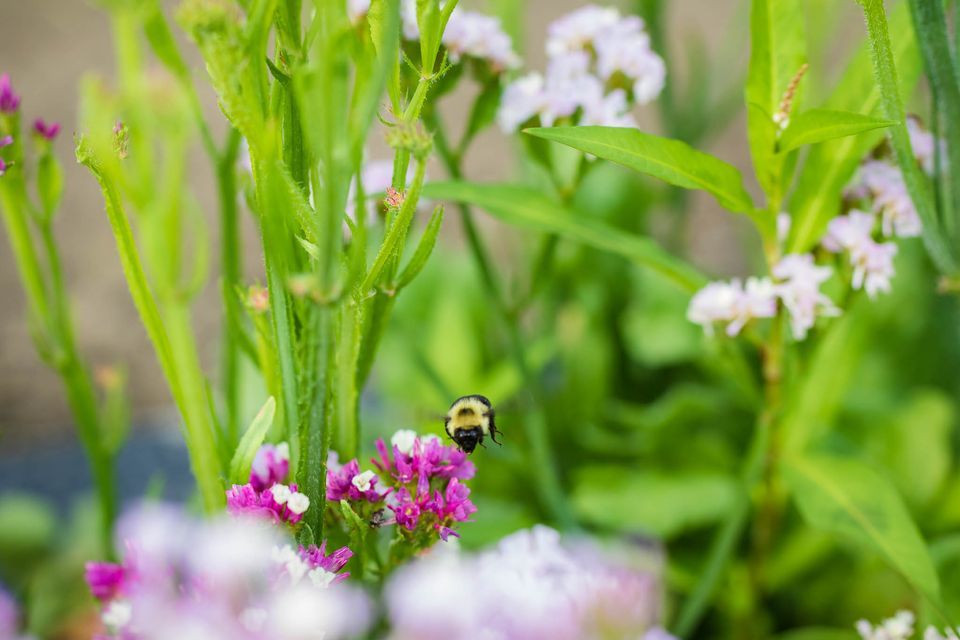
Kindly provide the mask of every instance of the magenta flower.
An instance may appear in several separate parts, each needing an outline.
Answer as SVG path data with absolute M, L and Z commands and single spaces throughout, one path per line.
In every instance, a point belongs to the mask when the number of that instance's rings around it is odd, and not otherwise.
M 334 583 L 339 582 L 349 577 L 350 572 L 340 572 L 346 564 L 355 554 L 346 546 L 340 548 L 327 555 L 326 550 L 327 541 L 324 540 L 319 547 L 312 545 L 306 547 L 300 546 L 299 551 L 300 557 L 313 569 L 319 568 L 332 574 L 336 574 L 332 581 Z
M 34 122 L 33 128 L 36 133 L 50 142 L 56 137 L 60 130 L 60 124 L 56 122 L 46 123 L 42 118 L 38 118 Z
M 433 501 L 429 505 L 442 523 L 450 521 L 459 522 L 467 521 L 470 515 L 476 512 L 476 506 L 469 500 L 470 489 L 454 478 L 449 483 L 444 494 L 436 490 Z
M 458 478 L 464 481 L 475 476 L 475 467 L 465 453 L 452 446 L 446 446 L 436 437 L 416 437 L 408 451 L 404 452 L 395 441 L 389 450 L 383 439 L 378 439 L 375 444 L 380 457 L 372 460 L 373 464 L 385 475 L 390 476 L 403 484 L 418 478 L 418 485 L 433 478 Z
M 406 487 L 402 487 L 399 491 L 394 494 L 396 499 L 394 504 L 388 506 L 395 514 L 396 523 L 410 531 L 414 531 L 419 523 L 421 513 L 426 507 L 427 503 L 430 499 L 429 495 L 423 496 L 419 496 L 415 500 Z
M 5 73 L 0 76 L 0 113 L 11 114 L 15 113 L 18 109 L 20 104 L 20 98 L 13 90 L 9 75 Z
M 275 445 L 267 444 L 260 447 L 253 461 L 249 482 L 256 491 L 263 491 L 278 483 L 282 483 L 286 481 L 289 471 L 289 447 L 286 442 Z
M 13 137 L 9 135 L 0 138 L 0 149 L 12 145 L 13 141 Z M 12 162 L 6 162 L 0 157 L 0 176 L 4 175 L 6 171 L 13 163 Z
M 389 489 L 380 490 L 377 486 L 379 479 L 373 471 L 359 472 L 359 461 L 355 459 L 342 466 L 328 465 L 326 493 L 327 500 L 338 502 L 343 499 L 358 501 L 379 502 L 389 493 Z
M 234 485 L 226 492 L 227 500 L 227 511 L 233 515 L 250 515 L 267 519 L 280 523 L 295 524 L 301 520 L 303 514 L 309 507 L 309 497 L 297 491 L 297 485 L 274 484 L 271 488 L 264 491 L 257 491 L 252 484 Z
M 93 596 L 99 600 L 104 601 L 112 600 L 122 594 L 125 588 L 129 573 L 128 569 L 123 565 L 105 562 L 88 562 L 85 566 L 85 579 Z

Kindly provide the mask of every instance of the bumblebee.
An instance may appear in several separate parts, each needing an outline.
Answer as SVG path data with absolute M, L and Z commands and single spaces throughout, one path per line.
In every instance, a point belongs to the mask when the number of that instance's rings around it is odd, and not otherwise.
M 489 436 L 497 445 L 501 443 L 495 438 L 499 432 L 495 426 L 494 417 L 494 411 L 490 402 L 487 398 L 481 395 L 468 395 L 459 398 L 453 402 L 444 420 L 445 429 L 448 435 L 458 446 L 460 450 L 471 454 L 479 443 L 482 447 L 485 436 Z

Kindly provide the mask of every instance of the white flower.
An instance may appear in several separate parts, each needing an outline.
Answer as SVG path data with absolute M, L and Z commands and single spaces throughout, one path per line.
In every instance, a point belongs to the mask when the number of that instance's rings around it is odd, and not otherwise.
M 538 73 L 530 73 L 512 82 L 504 89 L 497 114 L 497 122 L 503 132 L 508 134 L 517 131 L 522 124 L 538 115 L 545 108 L 544 77 Z
M 786 241 L 789 235 L 792 224 L 792 218 L 788 211 L 778 213 L 776 220 L 776 230 L 777 240 L 780 245 L 783 245 Z
M 267 611 L 260 607 L 249 607 L 241 612 L 239 620 L 242 626 L 248 631 L 256 633 L 262 631 L 267 617 Z
M 270 490 L 275 501 L 279 504 L 286 504 L 293 493 L 288 486 L 281 484 L 275 484 Z
M 815 265 L 811 254 L 787 254 L 772 269 L 773 276 L 781 281 L 777 286 L 777 292 L 791 316 L 791 325 L 794 338 L 800 340 L 805 338 L 810 328 L 814 325 L 817 315 L 830 316 L 840 313 L 828 296 L 819 291 L 820 285 L 830 278 L 833 269 Z
M 621 18 L 619 12 L 613 8 L 605 8 L 594 5 L 587 5 L 556 20 L 548 26 L 548 37 L 546 45 L 547 54 L 552 57 L 575 51 L 581 50 L 593 44 L 598 35 L 603 31 L 616 25 Z
M 310 507 L 310 500 L 305 494 L 298 492 L 292 492 L 287 500 L 287 506 L 290 511 L 298 515 L 302 514 Z
M 626 92 L 621 89 L 617 89 L 599 99 L 584 105 L 584 112 L 580 124 L 614 127 L 637 127 L 636 119 L 630 114 Z
M 541 116 L 543 126 L 552 126 L 557 119 L 572 116 L 581 106 L 601 100 L 603 95 L 603 86 L 600 80 L 589 73 L 590 57 L 586 52 L 575 52 L 552 58 L 548 64 L 544 90 L 545 102 Z
M 777 289 L 769 278 L 748 278 L 745 288 L 738 279 L 729 283 L 721 282 L 710 283 L 695 294 L 688 308 L 687 319 L 703 326 L 706 333 L 711 336 L 714 322 L 728 322 L 726 333 L 735 337 L 750 320 L 758 318 L 769 318 L 776 315 Z
M 856 249 L 865 242 L 871 240 L 876 220 L 874 215 L 857 210 L 851 210 L 848 215 L 838 216 L 829 222 L 827 232 L 822 242 L 823 246 L 828 250 L 835 253 L 845 250 L 852 251 Z
M 348 0 L 347 7 L 347 14 L 350 20 L 354 24 L 358 23 L 368 14 L 370 7 L 370 0 Z
M 292 584 L 296 584 L 306 575 L 310 568 L 291 545 L 285 545 L 283 546 L 274 546 L 271 552 L 271 558 L 273 562 L 282 567 L 284 571 L 290 579 Z
M 114 599 L 105 606 L 101 615 L 101 619 L 104 625 L 110 629 L 116 631 L 122 629 L 128 625 L 132 618 L 132 606 L 130 602 L 120 599 Z
M 861 166 L 859 174 L 859 183 L 853 192 L 859 195 L 868 195 L 873 198 L 873 210 L 882 216 L 882 231 L 885 236 L 916 237 L 922 233 L 922 227 L 919 217 L 908 192 L 901 173 L 898 168 L 886 162 L 875 160 L 870 160 Z
M 884 620 L 881 625 L 874 627 L 866 620 L 859 620 L 856 625 L 857 630 L 863 640 L 906 640 L 913 635 L 914 616 L 912 612 L 903 610 L 897 613 L 894 617 Z
M 449 51 L 451 60 L 455 63 L 465 56 L 486 60 L 495 70 L 513 69 L 520 65 L 520 59 L 513 50 L 512 40 L 503 30 L 499 18 L 475 12 L 455 9 L 450 18 L 441 40 Z
M 666 68 L 662 58 L 652 50 L 649 37 L 643 30 L 643 22 L 634 16 L 623 19 L 611 28 L 604 31 L 594 44 L 597 54 L 597 66 L 600 77 L 608 81 L 615 73 L 620 73 L 633 81 L 634 98 L 638 104 L 646 104 L 658 96 L 664 87 L 666 75 Z
M 495 71 L 517 68 L 521 62 L 514 50 L 512 40 L 503 29 L 499 18 L 475 12 L 463 10 L 457 7 L 452 12 L 441 38 L 444 46 L 448 49 L 451 61 L 457 63 L 464 57 L 471 57 L 487 61 Z M 401 15 L 404 38 L 408 40 L 419 40 L 417 17 L 416 0 L 403 0 L 401 7 Z
M 337 576 L 337 574 L 326 570 L 321 567 L 316 567 L 308 572 L 308 577 L 314 587 L 323 588 L 328 588 Z
M 958 640 L 957 632 L 960 632 L 960 627 L 956 631 L 948 628 L 944 630 L 944 634 L 941 634 L 939 630 L 931 626 L 928 626 L 924 633 L 923 640 Z
M 398 430 L 391 438 L 391 444 L 397 448 L 402 453 L 406 455 L 410 454 L 417 438 L 417 434 L 415 431 L 405 429 L 403 430 Z
M 852 285 L 855 289 L 865 289 L 869 297 L 874 298 L 878 292 L 890 292 L 891 286 L 890 281 L 895 273 L 893 261 L 898 249 L 897 245 L 891 242 L 877 243 L 868 239 L 851 252 L 851 261 L 854 266 Z
M 352 482 L 353 486 L 362 492 L 370 491 L 372 481 L 376 476 L 373 471 L 367 470 L 353 477 Z
M 946 154 L 946 145 L 944 140 L 935 140 L 932 133 L 922 128 L 918 120 L 913 117 L 908 117 L 906 123 L 913 153 L 920 165 L 928 175 L 933 175 L 935 168 L 935 158 L 938 144 L 941 156 L 940 160 L 944 165 L 947 161 Z

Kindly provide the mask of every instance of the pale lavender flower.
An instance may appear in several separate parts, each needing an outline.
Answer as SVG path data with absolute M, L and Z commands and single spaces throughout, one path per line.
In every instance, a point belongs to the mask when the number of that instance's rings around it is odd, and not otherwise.
M 879 243 L 875 242 L 871 239 L 867 239 L 853 251 L 851 251 L 850 256 L 854 269 L 852 280 L 853 289 L 864 289 L 871 298 L 882 292 L 886 293 L 890 291 L 891 285 L 890 281 L 895 274 L 893 262 L 898 250 L 897 245 L 891 242 Z
M 331 640 L 362 635 L 370 624 L 370 607 L 364 595 L 340 583 L 346 575 L 339 572 L 352 554 L 346 547 L 326 555 L 325 546 L 293 549 L 278 529 L 258 520 L 228 518 L 206 521 L 188 519 L 178 510 L 165 507 L 146 507 L 125 515 L 116 533 L 127 550 L 122 565 L 137 575 L 137 580 L 123 581 L 123 587 L 102 603 L 101 615 L 107 635 L 101 636 L 129 640 L 180 640 L 184 638 L 229 638 L 233 640 Z M 290 572 L 282 548 L 296 563 Z M 113 579 L 104 574 L 107 585 Z
M 503 640 L 570 640 L 599 637 L 641 638 L 656 625 L 659 600 L 657 580 L 647 571 L 633 570 L 623 558 L 612 559 L 589 542 L 565 547 L 556 531 L 540 526 L 505 537 L 495 548 L 476 555 L 464 555 L 444 547 L 399 569 L 387 584 L 385 592 L 393 640 L 464 638 L 497 638 Z
M 876 217 L 872 214 L 857 210 L 852 210 L 846 215 L 838 216 L 831 220 L 828 225 L 827 233 L 822 242 L 823 247 L 834 253 L 842 251 L 854 251 L 865 242 L 872 239 L 873 230 L 876 224 Z
M 832 274 L 832 268 L 816 265 L 811 254 L 787 254 L 772 269 L 772 275 L 780 281 L 777 285 L 777 292 L 791 316 L 792 333 L 796 340 L 803 340 L 814 324 L 818 315 L 825 316 L 837 315 L 839 311 L 828 297 L 820 291 L 820 287 Z
M 945 628 L 942 633 L 937 629 L 931 626 L 928 626 L 924 633 L 923 640 L 960 640 L 959 632 L 960 634 L 960 628 L 955 629 Z
M 16 602 L 11 595 L 0 587 L 0 639 L 14 638 L 17 632 L 19 624 L 18 622 L 19 612 Z
M 545 126 L 552 126 L 557 119 L 571 116 L 584 105 L 601 100 L 603 95 L 603 86 L 599 79 L 589 72 L 590 56 L 584 52 L 572 52 L 551 59 L 548 64 L 544 89 L 545 103 L 541 116 L 541 123 Z
M 946 144 L 944 140 L 934 138 L 933 134 L 922 127 L 917 119 L 913 117 L 908 117 L 906 123 L 911 145 L 914 155 L 921 166 L 928 175 L 934 175 L 937 149 L 939 145 L 941 163 L 945 164 L 947 160 L 946 153 Z
M 872 198 L 873 211 L 882 216 L 881 230 L 885 237 L 916 237 L 922 233 L 922 226 L 917 212 L 898 168 L 884 161 L 870 160 L 862 165 L 859 172 L 859 183 L 854 185 L 853 194 Z
M 260 491 L 266 490 L 275 484 L 286 481 L 289 471 L 289 446 L 285 441 L 276 445 L 264 444 L 258 450 L 252 464 L 249 482 L 255 490 Z
M 790 232 L 792 224 L 792 218 L 789 212 L 779 212 L 776 218 L 776 233 L 778 244 L 782 246 L 786 241 Z
M 15 113 L 18 109 L 20 104 L 20 96 L 15 93 L 10 80 L 9 74 L 5 73 L 0 76 L 0 113 L 11 114 Z

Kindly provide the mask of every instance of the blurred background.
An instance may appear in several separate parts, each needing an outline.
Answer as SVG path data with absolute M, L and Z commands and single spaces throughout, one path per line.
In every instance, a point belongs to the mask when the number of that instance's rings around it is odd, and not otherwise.
M 171 421 L 169 395 L 125 286 L 97 186 L 87 173 L 72 161 L 72 137 L 77 119 L 79 84 L 87 73 L 110 78 L 114 64 L 108 18 L 89 0 L 0 0 L 0 71 L 10 73 L 28 118 L 42 117 L 62 123 L 64 132 L 56 142 L 67 168 L 65 203 L 57 224 L 82 349 L 95 363 L 126 368 L 137 425 L 142 428 Z M 68 411 L 55 375 L 37 359 L 25 320 L 25 308 L 8 243 L 0 243 L 0 290 L 5 291 L 0 312 L 0 455 L 73 440 Z M 708 61 L 722 55 L 729 63 L 724 91 L 738 84 L 749 54 L 746 44 L 747 3 L 737 0 L 674 0 L 668 3 L 669 42 L 674 46 L 670 83 L 684 83 L 689 73 L 686 47 L 706 46 Z M 696 262 L 718 275 L 737 274 L 747 269 L 739 244 L 740 222 L 722 212 L 710 197 L 691 198 L 689 232 L 690 252 Z M 584 4 L 578 0 L 530 0 L 526 5 L 522 50 L 527 69 L 542 69 L 545 59 L 542 47 L 548 22 Z M 512 171 L 511 140 L 492 128 L 475 143 L 468 158 L 468 176 L 477 181 L 505 179 Z M 750 173 L 742 108 L 706 141 L 706 148 Z M 219 328 L 217 284 L 212 278 L 196 308 L 197 331 L 208 362 L 214 362 Z M 214 179 L 198 150 L 191 181 L 201 205 L 214 219 Z M 444 104 L 448 119 L 458 126 L 469 105 L 469 86 Z M 851 3 L 834 3 L 842 6 L 839 24 L 859 37 L 859 16 Z M 645 129 L 661 131 L 655 105 L 636 110 Z M 213 95 L 203 82 L 198 82 L 213 123 L 222 127 Z M 249 241 L 246 263 L 252 279 L 258 276 L 258 243 Z M 189 53 L 199 79 L 205 74 L 191 44 L 183 40 L 183 50 Z M 451 243 L 460 241 L 456 218 L 449 217 L 445 231 Z M 495 236 L 504 230 L 485 219 L 485 225 Z M 371 142 L 371 156 L 386 157 L 383 148 L 377 156 L 377 139 Z M 482 2 L 463 2 L 466 7 L 483 8 Z M 431 175 L 443 176 L 438 167 Z

